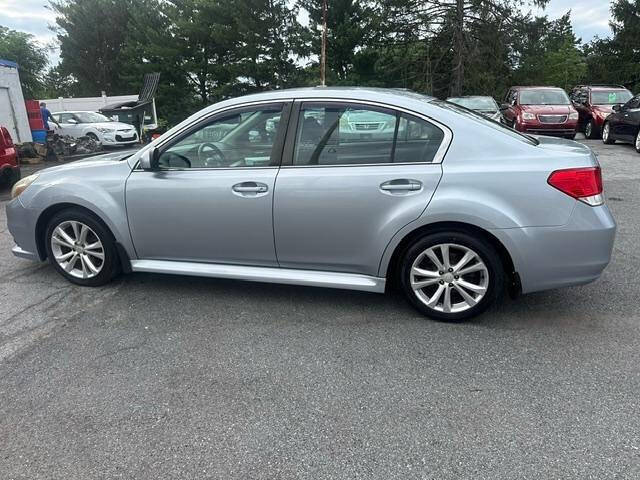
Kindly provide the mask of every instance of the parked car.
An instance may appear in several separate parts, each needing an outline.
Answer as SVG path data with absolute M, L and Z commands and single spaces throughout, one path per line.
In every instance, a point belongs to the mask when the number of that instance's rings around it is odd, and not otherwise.
M 133 155 L 111 154 L 51 168 L 25 178 L 14 187 L 7 209 L 7 225 L 17 244 L 12 250 L 17 256 L 50 262 L 61 275 L 78 285 L 103 285 L 121 271 L 169 273 L 382 292 L 388 284 L 398 284 L 413 306 L 429 317 L 451 321 L 466 319 L 483 311 L 508 290 L 512 295 L 590 282 L 598 278 L 610 259 L 616 225 L 604 201 L 600 168 L 593 152 L 586 146 L 561 139 L 528 137 L 460 106 L 418 94 L 390 89 L 314 88 L 265 92 L 220 102 L 196 113 Z M 367 136 L 354 137 L 349 119 L 375 118 L 384 128 L 366 127 Z M 235 125 L 218 141 L 211 141 L 203 132 L 220 124 Z M 395 135 L 386 134 L 393 124 Z
M 495 121 L 502 122 L 505 120 L 504 119 L 499 106 L 493 97 L 487 96 L 464 96 L 460 97 L 449 97 L 446 101 L 468 108 L 482 114 Z
M 51 114 L 60 125 L 60 129 L 54 126 L 55 133 L 66 135 L 76 138 L 84 136 L 90 137 L 106 146 L 131 145 L 139 141 L 138 135 L 134 126 L 124 123 L 114 121 L 102 114 L 88 111 L 76 111 L 72 112 L 58 112 Z
M 613 106 L 613 113 L 606 118 L 603 128 L 602 139 L 605 144 L 613 144 L 618 140 L 624 142 L 633 143 L 638 153 L 640 153 L 640 95 L 636 95 L 622 106 L 616 105 Z
M 614 105 L 620 105 L 624 104 L 632 98 L 632 93 L 622 86 L 608 85 L 582 85 L 574 88 L 570 95 L 573 105 L 579 113 L 579 123 L 578 130 L 583 132 L 588 139 L 601 138 L 602 127 L 606 118 L 612 113 Z
M 5 127 L 0 127 L 0 182 L 11 187 L 20 179 L 20 166 L 17 152 L 10 135 L 8 131 Z
M 505 97 L 505 103 L 501 107 L 506 124 L 518 131 L 533 134 L 557 136 L 573 139 L 576 134 L 579 116 L 577 110 L 573 107 L 569 98 L 563 89 L 552 87 L 523 87 L 519 86 L 510 88 Z

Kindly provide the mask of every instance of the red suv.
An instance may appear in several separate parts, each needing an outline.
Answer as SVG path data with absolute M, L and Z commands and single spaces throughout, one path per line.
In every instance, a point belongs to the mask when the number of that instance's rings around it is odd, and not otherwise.
M 534 134 L 561 136 L 572 139 L 576 136 L 579 114 L 572 104 L 564 89 L 553 87 L 527 87 L 517 86 L 511 88 L 505 97 L 505 102 L 501 107 L 506 124 L 518 131 Z
M 8 183 L 10 187 L 20 179 L 20 168 L 16 149 L 9 133 L 5 127 L 0 127 L 0 181 L 3 180 Z
M 630 100 L 633 96 L 631 92 L 624 87 L 619 85 L 582 85 L 574 88 L 570 95 L 573 104 L 579 113 L 579 130 L 584 131 L 586 138 L 601 138 L 602 128 L 605 120 L 613 111 L 613 106 L 624 104 Z

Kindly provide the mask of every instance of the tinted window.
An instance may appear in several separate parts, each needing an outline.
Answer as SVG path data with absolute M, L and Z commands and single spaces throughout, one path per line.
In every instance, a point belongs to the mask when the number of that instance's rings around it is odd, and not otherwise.
M 591 91 L 591 103 L 594 105 L 603 105 L 624 104 L 632 98 L 632 94 L 628 91 L 624 90 L 612 90 L 608 91 L 604 90 L 600 90 L 596 91 Z
M 399 125 L 394 155 L 394 163 L 423 162 L 431 162 L 433 161 L 444 138 L 444 134 L 442 130 L 434 125 L 420 118 L 404 114 L 400 114 Z
M 625 104 L 624 107 L 626 109 L 635 109 L 640 107 L 640 96 L 635 96 L 637 97 L 634 97 Z
M 294 155 L 294 165 L 346 165 L 417 162 L 432 162 L 444 136 L 443 132 L 437 127 L 416 117 L 397 113 L 393 110 L 353 104 L 325 104 L 307 103 L 302 106 L 298 121 L 296 145 Z
M 563 90 L 557 89 L 533 89 L 529 90 L 521 90 L 520 95 L 520 104 L 527 105 L 566 105 L 570 103 L 568 96 Z
M 159 165 L 165 168 L 219 168 L 268 166 L 279 161 L 279 157 L 273 157 L 273 146 L 279 132 L 282 104 L 241 110 L 218 117 L 214 120 L 205 124 L 183 137 L 160 154 Z
M 303 104 L 298 121 L 296 145 L 294 156 L 294 165 L 339 165 L 385 163 L 391 163 L 393 143 L 397 120 L 394 111 L 367 107 L 359 105 L 331 104 Z

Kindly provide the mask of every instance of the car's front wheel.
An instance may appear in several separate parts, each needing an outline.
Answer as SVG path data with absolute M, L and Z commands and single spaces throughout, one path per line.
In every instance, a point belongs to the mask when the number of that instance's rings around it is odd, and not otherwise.
M 602 139 L 604 144 L 610 145 L 615 143 L 615 139 L 612 138 L 611 131 L 611 127 L 609 122 L 605 122 L 602 133 Z
M 111 234 L 93 215 L 80 209 L 68 209 L 57 213 L 50 219 L 46 232 L 46 246 L 48 257 L 58 272 L 71 282 L 85 286 L 100 286 L 110 281 L 118 272 L 119 264 L 114 241 Z
M 429 318 L 446 321 L 461 321 L 480 314 L 496 301 L 504 290 L 505 276 L 501 260 L 493 247 L 486 241 L 462 232 L 440 232 L 425 236 L 410 247 L 405 253 L 400 270 L 402 288 L 410 303 Z
M 636 135 L 636 138 L 634 143 L 636 151 L 639 153 L 640 153 L 640 129 Z

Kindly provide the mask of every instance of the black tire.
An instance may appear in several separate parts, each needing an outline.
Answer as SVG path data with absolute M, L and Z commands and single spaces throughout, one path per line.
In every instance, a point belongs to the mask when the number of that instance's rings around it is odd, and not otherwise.
M 640 129 L 637 134 L 635 139 L 634 146 L 636 150 L 636 152 L 640 153 Z
M 86 136 L 97 142 L 99 142 L 99 138 L 93 133 L 90 132 L 86 134 Z
M 604 144 L 611 145 L 615 143 L 615 139 L 613 139 L 610 130 L 610 126 L 609 122 L 605 122 L 603 126 L 603 128 L 602 139 Z
M 120 264 L 113 236 L 109 230 L 92 214 L 82 209 L 76 208 L 70 208 L 58 212 L 50 219 L 46 229 L 44 241 L 47 254 L 49 261 L 60 274 L 71 282 L 83 286 L 89 286 L 93 287 L 103 285 L 111 281 L 120 271 Z M 104 258 L 100 266 L 100 271 L 95 276 L 88 278 L 81 278 L 74 276 L 66 271 L 56 260 L 53 253 L 51 240 L 54 230 L 60 225 L 70 221 L 79 222 L 87 226 L 91 229 L 92 241 L 94 235 L 102 244 Z
M 584 132 L 587 139 L 594 139 L 598 138 L 599 134 L 598 127 L 597 127 L 592 119 L 590 119 L 585 126 Z
M 451 322 L 459 322 L 481 314 L 501 297 L 505 289 L 505 274 L 503 265 L 500 257 L 491 244 L 482 238 L 465 233 L 452 231 L 450 232 L 440 232 L 427 235 L 421 238 L 408 248 L 402 259 L 399 271 L 401 287 L 409 302 L 419 311 L 426 316 L 435 320 Z M 488 283 L 483 297 L 473 306 L 465 310 L 456 312 L 445 312 L 435 308 L 428 306 L 418 295 L 411 285 L 411 271 L 414 263 L 423 252 L 430 248 L 442 244 L 452 244 L 470 249 L 474 253 L 479 256 L 486 267 Z M 439 279 L 438 283 L 420 290 L 427 296 L 429 295 L 428 288 L 436 289 L 443 287 L 452 289 L 449 295 L 452 303 L 455 297 L 462 301 L 462 296 L 455 291 L 459 287 L 452 287 L 452 283 L 448 285 Z M 459 248 L 451 246 L 452 256 Z M 425 261 L 430 262 L 425 256 Z M 421 263 L 417 265 L 425 265 Z
M 0 184 L 5 185 L 10 189 L 19 181 L 21 177 L 19 169 L 7 168 L 0 171 Z

